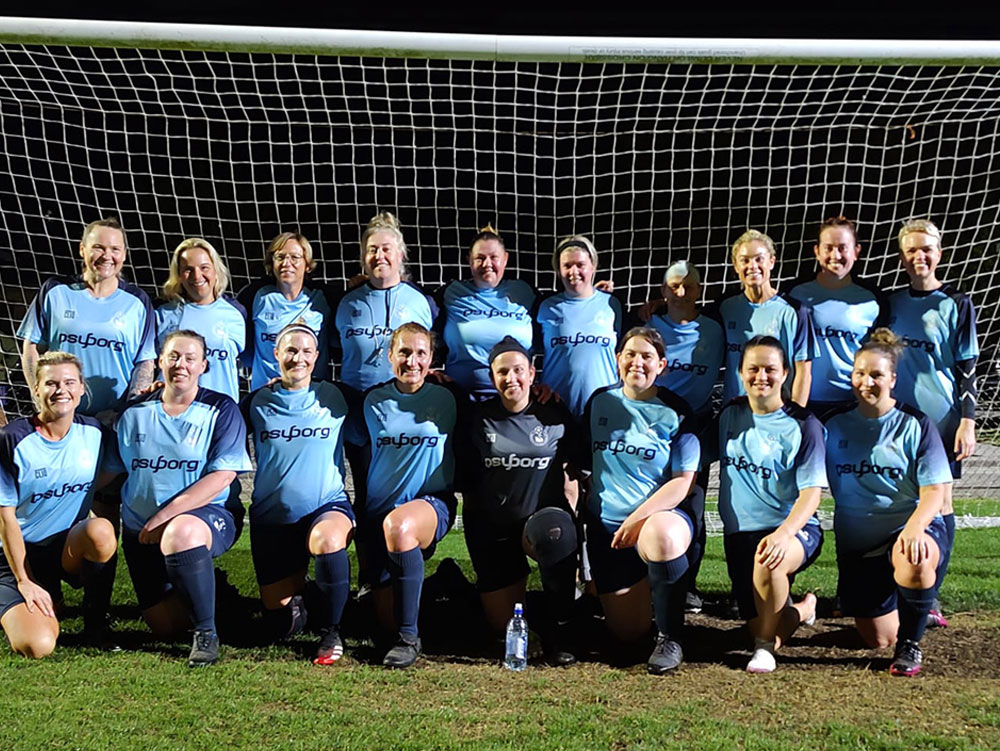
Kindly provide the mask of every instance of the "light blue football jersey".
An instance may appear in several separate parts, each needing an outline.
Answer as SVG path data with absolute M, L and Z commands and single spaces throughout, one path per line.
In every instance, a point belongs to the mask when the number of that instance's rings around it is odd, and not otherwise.
M 555 293 L 545 298 L 539 306 L 536 321 L 541 330 L 544 359 L 541 382 L 547 384 L 561 397 L 575 417 L 581 418 L 588 399 L 598 389 L 618 382 L 616 347 L 622 333 L 623 317 L 622 305 L 612 294 L 596 289 L 591 296 L 585 298 L 571 297 L 564 292 Z
M 118 454 L 115 469 L 129 474 L 122 489 L 122 525 L 136 534 L 158 510 L 205 475 L 215 471 L 247 472 L 252 469 L 246 449 L 245 425 L 237 406 L 228 396 L 200 387 L 194 402 L 180 415 L 173 417 L 164 412 L 159 389 L 128 405 L 120 416 L 116 424 Z M 224 506 L 232 489 L 224 488 L 210 503 Z
M 252 285 L 241 291 L 239 298 L 247 313 L 248 334 L 243 356 L 244 362 L 251 370 L 251 390 L 255 390 L 266 384 L 273 378 L 280 377 L 280 369 L 273 353 L 278 335 L 285 326 L 302 320 L 317 335 L 319 353 L 314 368 L 313 377 L 319 380 L 327 378 L 329 373 L 329 343 L 332 313 L 324 293 L 321 289 L 304 287 L 294 300 L 288 301 L 273 283 L 260 286 Z
M 242 405 L 254 446 L 257 466 L 250 508 L 250 521 L 271 525 L 294 523 L 328 503 L 347 501 L 344 479 L 343 432 L 348 411 L 347 403 L 339 389 L 333 383 L 313 381 L 308 388 L 289 390 L 278 384 L 264 387 L 250 394 Z
M 665 315 L 654 315 L 648 324 L 660 333 L 666 345 L 667 369 L 657 378 L 657 384 L 668 388 L 687 402 L 695 414 L 705 414 L 711 410 L 711 395 L 719 376 L 726 347 L 722 326 L 711 317 L 701 314 L 692 320 L 684 323 L 677 323 Z
M 814 354 L 811 327 L 806 309 L 796 301 L 777 294 L 761 304 L 752 303 L 741 293 L 725 299 L 719 306 L 718 312 L 726 339 L 726 368 L 723 385 L 723 404 L 745 393 L 739 374 L 739 363 L 744 346 L 754 335 L 767 335 L 775 337 L 781 344 L 792 367 L 794 362 L 811 360 Z
M 437 313 L 437 305 L 415 285 L 408 282 L 403 282 L 388 289 L 379 290 L 366 283 L 346 293 L 337 306 L 334 329 L 342 354 L 341 379 L 348 385 L 360 391 L 364 391 L 393 377 L 392 369 L 388 357 L 392 332 L 402 324 L 415 322 L 430 330 Z
M 207 305 L 199 305 L 181 300 L 173 300 L 156 308 L 156 342 L 158 351 L 162 351 L 164 341 L 171 332 L 179 330 L 192 330 L 204 337 L 206 341 L 209 370 L 200 377 L 199 382 L 203 387 L 226 394 L 236 401 L 239 397 L 238 359 L 246 343 L 246 311 L 240 303 L 229 297 L 221 297 Z
M 453 491 L 455 464 L 451 440 L 457 424 L 457 402 L 451 390 L 435 383 L 426 383 L 414 394 L 401 393 L 393 380 L 368 391 L 364 399 L 363 413 L 370 440 L 371 458 L 367 481 L 367 500 L 366 513 L 374 517 L 387 513 L 397 506 L 424 495 L 446 494 Z
M 812 381 L 809 401 L 826 402 L 849 401 L 853 399 L 851 380 L 855 354 L 874 327 L 888 324 L 887 300 L 880 293 L 864 284 L 856 282 L 837 290 L 825 288 L 814 279 L 792 286 L 788 295 L 804 304 L 810 311 L 817 353 L 812 362 Z
M 6 425 L 0 433 L 0 506 L 16 507 L 16 516 L 25 542 L 34 543 L 66 530 L 89 514 L 94 490 L 94 484 L 101 466 L 103 450 L 107 439 L 105 429 L 92 417 L 76 415 L 68 433 L 60 441 L 49 441 L 38 432 L 32 419 L 23 418 Z
M 866 418 L 855 409 L 833 416 L 827 423 L 827 473 L 835 503 L 834 525 L 838 552 L 866 552 L 879 546 L 903 527 L 918 505 L 920 487 L 952 482 L 948 461 L 936 427 L 924 414 L 902 403 L 880 418 Z
M 513 336 L 525 349 L 531 350 L 533 342 L 533 324 L 530 313 L 534 306 L 536 295 L 527 284 L 518 280 L 502 280 L 496 288 L 478 289 L 472 281 L 456 281 L 449 284 L 439 295 L 440 316 L 437 324 L 447 348 L 445 371 L 464 391 L 485 396 L 495 393 L 490 377 L 488 358 L 490 350 L 507 335 Z
M 773 413 L 758 415 L 753 413 L 745 396 L 731 401 L 718 416 L 720 473 L 719 509 L 725 533 L 765 530 L 778 527 L 786 519 L 802 490 L 827 485 L 824 429 L 811 412 L 791 402 Z M 809 523 L 819 524 L 814 516 Z
M 643 401 L 626 398 L 621 383 L 599 390 L 592 396 L 586 408 L 585 427 L 588 432 L 588 444 L 583 457 L 592 470 L 592 490 L 588 497 L 588 511 L 610 530 L 616 530 L 626 518 L 654 492 L 678 473 L 688 471 L 698 472 L 700 464 L 700 443 L 691 430 L 690 411 L 686 403 L 667 389 L 659 388 L 655 397 Z
M 85 394 L 78 409 L 81 414 L 93 415 L 108 409 L 119 409 L 137 363 L 155 359 L 154 338 L 154 316 L 151 304 L 146 294 L 136 286 L 120 280 L 118 289 L 109 296 L 101 298 L 94 297 L 85 283 L 77 279 L 51 278 L 44 283 L 26 314 L 17 332 L 18 337 L 32 341 L 44 350 L 58 350 L 74 354 L 82 363 L 89 394 Z
M 890 324 L 894 332 L 901 337 L 905 350 L 898 364 L 897 383 L 894 392 L 898 399 L 919 409 L 935 423 L 946 446 L 952 442 L 962 413 L 956 364 L 979 356 L 976 332 L 975 313 L 970 299 L 949 284 L 928 293 L 905 288 L 890 295 Z

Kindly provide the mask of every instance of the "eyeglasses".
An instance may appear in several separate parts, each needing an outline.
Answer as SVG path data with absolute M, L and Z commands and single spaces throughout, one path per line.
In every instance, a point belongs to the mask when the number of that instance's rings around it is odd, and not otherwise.
M 285 262 L 286 260 L 290 262 L 295 266 L 301 265 L 304 260 L 303 254 L 276 252 L 273 257 L 274 262 L 279 265 Z

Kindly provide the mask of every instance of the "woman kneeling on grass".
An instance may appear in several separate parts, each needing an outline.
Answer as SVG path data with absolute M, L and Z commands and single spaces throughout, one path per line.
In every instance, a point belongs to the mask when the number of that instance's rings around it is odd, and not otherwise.
M 819 557 L 823 536 L 816 513 L 826 481 L 823 427 L 810 411 L 782 400 L 782 387 L 789 375 L 789 366 L 780 342 L 771 336 L 755 336 L 746 343 L 738 371 L 747 395 L 732 400 L 719 415 L 720 490 L 719 507 L 724 527 L 724 545 L 729 575 L 741 617 L 747 620 L 756 645 L 746 669 L 752 673 L 771 673 L 776 667 L 775 652 L 800 624 L 815 619 L 816 597 L 808 593 L 799 604 L 788 604 L 793 577 Z
M 367 483 L 367 500 L 363 517 L 359 519 L 357 535 L 368 548 L 370 569 L 380 623 L 384 626 L 394 623 L 398 630 L 398 639 L 382 662 L 389 668 L 406 668 L 414 663 L 422 650 L 417 627 L 425 561 L 453 524 L 457 505 L 453 494 L 454 461 L 451 437 L 457 424 L 457 401 L 449 388 L 425 381 L 434 354 L 431 333 L 418 323 L 407 323 L 394 330 L 388 351 L 395 378 L 366 392 L 363 411 L 372 453 Z
M 257 467 L 250 511 L 251 550 L 269 636 L 283 639 L 303 630 L 307 617 L 302 596 L 309 557 L 314 558 L 317 595 L 310 618 L 322 635 L 313 663 L 331 665 L 344 655 L 339 626 L 349 591 L 350 566 L 346 548 L 353 532 L 354 517 L 343 482 L 343 433 L 348 411 L 347 402 L 338 387 L 328 382 L 312 382 L 311 375 L 320 349 L 314 331 L 303 323 L 286 326 L 278 335 L 275 354 L 281 373 L 281 382 L 254 391 L 244 403 L 245 416 L 253 437 Z
M 463 484 L 463 527 L 486 618 L 493 631 L 502 632 L 516 602 L 524 602 L 529 556 L 538 562 L 549 618 L 542 632 L 547 661 L 564 667 L 577 661 L 570 647 L 569 623 L 574 602 L 578 551 L 576 523 L 564 493 L 563 466 L 573 455 L 575 421 L 567 408 L 555 399 L 541 405 L 530 393 L 536 374 L 526 350 L 514 337 L 506 337 L 491 349 L 489 357 L 491 373 L 498 396 L 472 406 L 466 439 L 458 450 Z
M 921 412 L 892 398 L 901 349 L 899 338 L 886 328 L 879 328 L 856 354 L 851 380 L 858 407 L 829 419 L 827 469 L 834 499 L 840 598 L 845 614 L 854 615 L 858 631 L 869 646 L 878 648 L 896 644 L 890 674 L 911 677 L 921 671 L 922 655 L 919 645 L 936 592 L 938 562 L 949 548 L 948 535 L 941 513 L 946 488 L 951 482 L 947 455 L 935 425 Z
M 633 328 L 625 335 L 617 363 L 622 383 L 598 390 L 587 404 L 584 424 L 589 436 L 586 454 L 594 470 L 586 511 L 587 545 L 593 576 L 610 631 L 622 641 L 636 641 L 649 633 L 651 602 L 659 635 L 647 665 L 650 674 L 664 674 L 679 667 L 683 652 L 677 640 L 683 625 L 688 563 L 686 553 L 694 533 L 693 490 L 700 459 L 699 442 L 691 430 L 689 408 L 678 396 L 654 383 L 667 366 L 665 346 L 659 332 L 650 328 Z
M 237 474 L 252 469 L 245 448 L 245 428 L 237 406 L 230 397 L 199 386 L 199 377 L 207 368 L 204 338 L 191 330 L 180 330 L 167 335 L 158 362 L 166 384 L 126 406 L 116 425 L 118 451 L 122 464 L 119 470 L 129 473 L 122 492 L 122 547 L 144 619 L 156 636 L 172 635 L 194 626 L 194 637 L 188 665 L 195 668 L 215 663 L 219 655 L 219 641 L 215 629 L 215 578 L 212 560 L 232 547 L 241 529 L 242 518 L 237 520 L 225 506 L 232 492 L 238 495 Z
M 86 388 L 81 363 L 74 355 L 54 350 L 40 356 L 34 371 L 33 394 L 38 411 L 34 418 L 23 418 L 6 425 L 0 433 L 0 540 L 3 550 L 0 559 L 0 623 L 14 651 L 29 657 L 40 658 L 52 653 L 60 630 L 56 614 L 62 603 L 61 580 L 84 587 L 83 613 L 85 640 L 97 646 L 106 645 L 106 615 L 112 592 L 114 569 L 106 565 L 118 546 L 113 526 L 107 519 L 88 518 L 103 451 L 105 430 L 95 418 L 75 414 Z

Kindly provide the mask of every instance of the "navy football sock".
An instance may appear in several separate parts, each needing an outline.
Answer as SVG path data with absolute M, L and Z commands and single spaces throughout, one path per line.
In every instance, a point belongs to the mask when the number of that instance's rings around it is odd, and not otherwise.
M 200 546 L 194 548 L 165 556 L 164 559 L 167 576 L 171 583 L 190 608 L 193 627 L 197 630 L 215 631 L 215 575 L 211 556 L 207 548 Z
M 935 591 L 939 592 L 942 583 L 946 575 L 955 539 L 955 520 L 954 513 L 943 515 L 943 520 L 946 528 L 948 544 L 948 550 L 941 553 L 936 571 L 936 576 Z
M 659 633 L 676 638 L 683 623 L 685 587 L 677 586 L 683 579 L 690 566 L 687 557 L 683 555 L 673 560 L 665 562 L 648 562 L 648 573 L 655 620 Z
M 910 589 L 897 584 L 899 625 L 897 640 L 907 639 L 918 643 L 923 635 L 926 627 L 927 615 L 935 597 L 936 591 L 934 587 L 926 589 Z
M 540 565 L 540 577 L 551 620 L 556 623 L 564 623 L 570 619 L 572 612 L 576 594 L 576 573 L 578 566 L 578 559 L 576 555 L 571 555 L 556 563 L 544 566 Z
M 109 561 L 102 563 L 83 559 L 81 567 L 81 577 L 84 591 L 83 604 L 84 626 L 99 627 L 103 625 L 103 620 L 108 612 L 112 595 L 116 569 L 117 551 Z
M 415 636 L 418 632 L 417 624 L 418 620 L 420 599 L 424 577 L 424 561 L 422 552 L 418 547 L 404 552 L 388 552 L 388 566 L 393 586 L 394 607 L 399 627 L 400 633 Z
M 317 605 L 319 606 L 318 623 L 321 628 L 331 626 L 339 628 L 344 609 L 349 593 L 350 564 L 347 550 L 342 549 L 332 553 L 315 555 L 315 584 L 320 594 Z

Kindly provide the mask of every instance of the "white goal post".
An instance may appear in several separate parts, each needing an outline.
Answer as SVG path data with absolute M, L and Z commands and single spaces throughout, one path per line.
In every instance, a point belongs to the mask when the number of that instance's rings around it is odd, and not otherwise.
M 689 257 L 702 267 L 707 301 L 734 281 L 727 259 L 731 240 L 750 225 L 768 232 L 778 243 L 780 281 L 811 273 L 816 227 L 829 214 L 856 218 L 864 251 L 862 275 L 887 290 L 902 287 L 894 237 L 902 220 L 918 216 L 932 218 L 945 231 L 944 277 L 971 295 L 979 314 L 981 435 L 989 445 L 1000 433 L 998 333 L 1000 215 L 1000 46 L 998 42 L 672 39 L 501 36 L 0 18 L 0 288 L 0 394 L 8 414 L 29 411 L 13 331 L 44 278 L 75 272 L 80 229 L 95 217 L 115 213 L 128 230 L 130 275 L 151 294 L 165 279 L 169 251 L 185 236 L 205 236 L 225 254 L 238 288 L 258 274 L 265 243 L 281 230 L 298 229 L 312 239 L 322 263 L 316 275 L 335 285 L 356 273 L 360 228 L 380 207 L 398 212 L 415 262 L 415 279 L 430 287 L 463 273 L 465 247 L 482 224 L 496 224 L 513 252 L 510 272 L 546 290 L 554 286 L 550 257 L 556 238 L 578 232 L 594 238 L 602 268 L 633 305 L 653 294 L 669 260 Z M 968 466 L 959 493 L 981 499 L 1000 489 L 1000 450 L 986 445 Z M 962 510 L 970 517 L 1000 517 L 1000 502 L 980 500 Z

